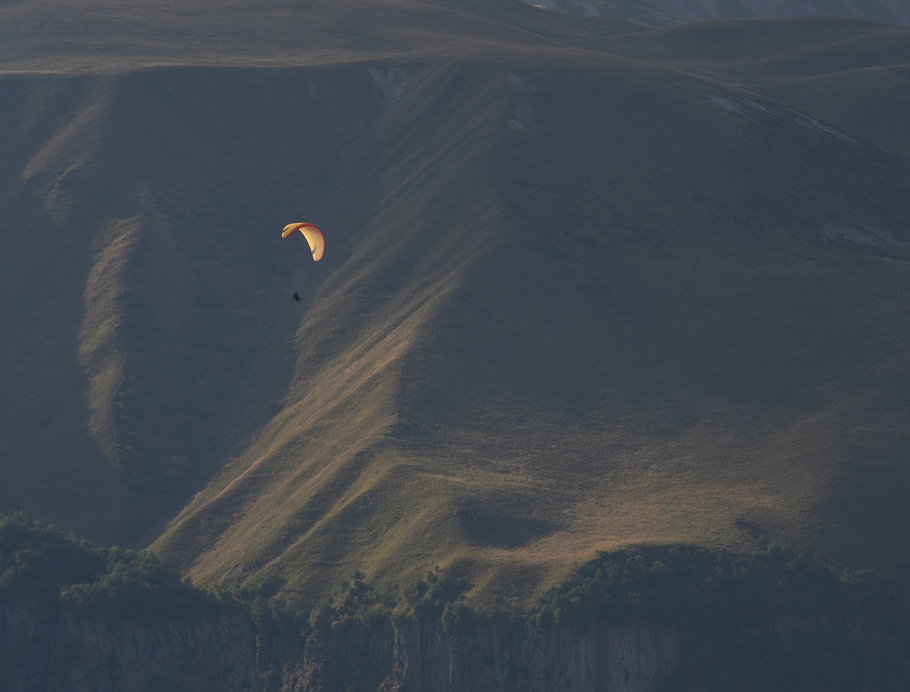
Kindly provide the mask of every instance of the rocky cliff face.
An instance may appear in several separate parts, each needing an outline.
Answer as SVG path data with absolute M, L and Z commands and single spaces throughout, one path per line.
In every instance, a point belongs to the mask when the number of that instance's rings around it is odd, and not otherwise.
M 292 633 L 258 631 L 242 616 L 221 615 L 210 619 L 134 621 L 126 618 L 72 614 L 42 602 L 12 601 L 0 604 L 0 692 L 311 692 L 378 690 L 382 692 L 563 692 L 650 692 L 657 689 L 661 674 L 672 671 L 678 663 L 679 647 L 677 631 L 640 625 L 622 626 L 603 625 L 582 631 L 557 627 L 541 630 L 522 620 L 504 620 L 481 624 L 464 631 L 446 631 L 439 625 L 408 623 L 397 629 L 388 625 L 371 629 L 349 626 L 312 634 L 306 639 Z
M 540 629 L 526 620 L 504 618 L 446 631 L 440 624 L 418 623 L 364 627 L 350 623 L 301 636 L 299 632 L 256 628 L 245 616 L 225 614 L 193 618 L 131 618 L 77 614 L 40 601 L 9 601 L 0 604 L 0 692 L 658 692 L 671 689 L 738 689 L 738 683 L 768 675 L 764 689 L 777 689 L 774 681 L 802 675 L 801 689 L 904 689 L 910 667 L 906 663 L 905 644 L 881 631 L 866 631 L 862 621 L 801 622 L 788 618 L 752 631 L 753 657 L 739 648 L 726 649 L 716 637 L 698 641 L 699 632 L 641 622 L 623 625 L 599 623 L 586 628 L 555 626 Z M 736 673 L 716 676 L 718 665 L 736 667 Z M 704 654 L 708 645 L 720 658 Z
M 210 619 L 182 620 L 169 619 L 138 621 L 117 617 L 85 616 L 64 612 L 49 604 L 31 601 L 8 601 L 0 604 L 0 692 L 177 692 L 183 690 L 197 692 L 259 692 L 261 688 L 256 667 L 256 639 L 251 624 L 241 616 L 221 615 Z
M 658 689 L 660 676 L 673 670 L 678 663 L 679 649 L 678 633 L 672 629 L 658 629 L 642 624 L 626 626 L 602 625 L 584 631 L 556 627 L 540 630 L 523 620 L 506 620 L 478 625 L 467 631 L 446 631 L 439 625 L 409 623 L 397 629 L 390 627 L 369 631 L 350 626 L 311 635 L 296 652 L 260 636 L 259 662 L 266 692 L 357 690 L 379 690 L 383 692 L 489 692 L 497 691 L 548 692 L 574 691 L 649 692 Z
M 424 690 L 467 691 L 520 690 L 543 692 L 608 690 L 618 692 L 649 692 L 656 689 L 660 675 L 676 667 L 678 656 L 678 638 L 674 629 L 658 630 L 643 624 L 625 626 L 603 625 L 584 631 L 567 628 L 551 628 L 541 631 L 520 620 L 495 625 L 481 626 L 468 633 L 446 633 L 439 627 L 407 627 L 395 633 L 395 664 L 386 689 L 413 692 Z

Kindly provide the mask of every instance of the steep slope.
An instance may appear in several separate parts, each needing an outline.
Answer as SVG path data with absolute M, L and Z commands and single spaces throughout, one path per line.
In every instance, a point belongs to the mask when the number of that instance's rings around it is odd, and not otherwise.
M 4 461 L 12 466 L 2 487 L 3 504 L 55 520 L 100 540 L 135 540 L 196 489 L 228 444 L 254 370 L 264 324 L 275 319 L 269 307 L 289 289 L 296 256 L 274 230 L 290 218 L 319 216 L 350 138 L 380 112 L 382 91 L 366 70 L 270 73 L 185 70 L 71 79 L 10 77 L 3 81 L 10 146 L 4 200 L 4 392 Z
M 476 602 L 518 609 L 539 587 L 596 550 L 635 542 L 689 542 L 739 549 L 755 546 L 762 535 L 790 542 L 835 564 L 890 569 L 910 554 L 905 525 L 909 266 L 907 124 L 890 113 L 861 110 L 865 75 L 897 75 L 908 64 L 906 27 L 823 18 L 694 24 L 663 31 L 543 10 L 512 1 L 270 6 L 252 20 L 242 4 L 137 5 L 126 2 L 69 4 L 54 16 L 47 1 L 4 5 L 0 268 L 2 509 L 22 509 L 98 540 L 147 545 L 203 583 L 227 579 L 254 585 L 276 575 L 290 606 L 310 606 L 358 568 L 383 591 L 394 592 L 435 564 L 470 580 Z M 280 240 L 280 227 L 301 219 L 319 223 L 330 241 L 325 259 L 314 265 L 299 238 Z M 875 87 L 900 104 L 905 92 L 883 77 Z M 30 42 L 19 30 L 43 26 Z
M 701 22 L 671 29 L 624 36 L 610 42 L 608 50 L 639 59 L 654 60 L 681 70 L 769 96 L 844 130 L 854 136 L 872 141 L 882 147 L 900 154 L 910 154 L 910 139 L 903 114 L 910 108 L 910 45 L 906 26 L 827 17 L 803 17 L 787 20 L 773 19 L 738 22 Z
M 342 197 L 366 200 L 376 219 L 362 250 L 383 273 L 364 287 L 352 262 L 315 295 L 319 308 L 297 333 L 300 367 L 280 413 L 154 545 L 203 580 L 277 573 L 290 593 L 307 602 L 358 568 L 394 589 L 405 565 L 416 573 L 436 563 L 470 578 L 481 601 L 505 593 L 524 598 L 574 559 L 627 542 L 680 541 L 745 548 L 761 534 L 792 542 L 842 564 L 887 566 L 908 549 L 904 536 L 868 549 L 884 522 L 906 519 L 898 493 L 854 504 L 857 479 L 886 478 L 889 487 L 906 487 L 902 436 L 908 405 L 893 377 L 907 366 L 905 186 L 910 172 L 903 160 L 779 104 L 660 68 L 613 59 L 575 56 L 562 62 L 461 63 L 416 76 L 402 100 L 367 139 Z M 360 321 L 352 348 L 339 358 L 337 315 L 361 304 L 361 294 L 385 295 L 386 307 Z M 329 215 L 335 225 L 357 226 L 360 216 L 349 209 Z M 369 410 L 384 401 L 384 420 Z M 426 138 L 429 123 L 444 139 Z
M 195 2 L 175 10 L 167 3 L 52 3 L 37 1 L 2 5 L 2 119 L 2 339 L 2 507 L 25 510 L 97 540 L 141 544 L 150 530 L 175 512 L 221 462 L 240 420 L 255 428 L 262 421 L 243 407 L 253 382 L 273 385 L 269 408 L 287 385 L 291 363 L 261 365 L 263 344 L 282 312 L 269 311 L 291 286 L 298 256 L 276 237 L 263 244 L 265 231 L 300 215 L 319 219 L 337 185 L 351 146 L 398 96 L 402 85 L 394 67 L 357 67 L 357 61 L 390 52 L 431 54 L 476 45 L 528 44 L 538 47 L 596 41 L 632 25 L 553 17 L 519 4 L 517 13 L 495 3 L 455 9 L 440 5 L 380 5 L 359 14 L 356 4 L 347 8 L 370 28 L 369 34 L 332 20 L 340 7 L 268 6 L 251 23 L 245 5 Z M 334 68 L 292 68 L 334 62 Z M 258 63 L 272 70 L 230 67 Z M 345 69 L 341 54 L 354 62 Z
M 263 427 L 157 544 L 157 550 L 186 564 L 199 557 L 200 535 L 205 535 L 206 554 L 195 567 L 201 579 L 230 570 L 254 572 L 273 562 L 290 564 L 288 578 L 315 581 L 322 592 L 379 550 L 386 562 L 397 560 L 398 551 L 417 534 L 427 541 L 440 540 L 432 525 L 423 525 L 424 514 L 436 512 L 446 496 L 446 486 L 424 488 L 422 473 L 403 460 L 394 439 L 401 403 L 400 386 L 407 358 L 428 336 L 435 315 L 461 282 L 465 271 L 493 243 L 500 209 L 478 166 L 489 147 L 500 85 L 482 78 L 497 69 L 485 63 L 453 65 L 433 65 L 409 74 L 407 93 L 362 144 L 335 207 L 326 217 L 326 227 L 354 229 L 359 242 L 337 248 L 334 275 L 313 290 L 312 305 L 301 323 L 290 321 L 266 361 L 286 352 L 293 337 L 296 353 L 295 375 L 281 401 L 282 411 Z M 326 570 L 299 570 L 300 564 L 324 563 Z

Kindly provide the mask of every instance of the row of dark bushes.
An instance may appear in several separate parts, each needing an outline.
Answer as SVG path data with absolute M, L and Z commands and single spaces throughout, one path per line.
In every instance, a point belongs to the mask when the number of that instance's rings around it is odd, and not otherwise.
M 389 621 L 399 624 L 406 620 L 443 622 L 447 626 L 466 625 L 472 614 L 460 599 L 469 586 L 467 580 L 444 577 L 436 570 L 417 580 L 398 598 L 378 596 L 359 571 L 341 584 L 338 593 L 328 602 L 310 611 L 289 612 L 276 597 L 283 583 L 273 575 L 255 588 L 226 584 L 208 590 L 196 588 L 171 567 L 162 563 L 150 552 L 97 546 L 45 524 L 31 520 L 21 512 L 11 515 L 0 515 L 0 597 L 15 597 L 54 601 L 62 608 L 76 611 L 136 617 L 193 617 L 229 612 L 246 612 L 258 625 L 301 631 L 354 624 L 373 627 Z
M 877 614 L 886 618 L 888 613 L 907 612 L 907 584 L 881 578 L 869 572 L 848 573 L 840 577 L 829 569 L 786 548 L 771 544 L 766 551 L 753 554 L 740 554 L 689 546 L 646 546 L 599 554 L 596 559 L 581 567 L 565 582 L 548 590 L 539 601 L 533 613 L 540 624 L 567 622 L 582 624 L 593 619 L 623 620 L 630 617 L 677 622 L 735 612 L 748 621 L 783 614 L 795 619 L 812 619 L 824 616 L 858 617 L 861 612 Z
M 22 598 L 56 602 L 62 608 L 76 611 L 120 615 L 136 618 L 155 617 L 195 617 L 240 609 L 233 599 L 219 597 L 214 593 L 196 588 L 182 578 L 176 570 L 162 563 L 150 552 L 99 547 L 50 526 L 28 519 L 22 512 L 11 515 L 0 515 L 0 598 Z
M 589 627 L 601 622 L 624 622 L 645 620 L 655 625 L 672 626 L 680 635 L 680 665 L 663 685 L 669 690 L 817 691 L 910 690 L 910 589 L 906 580 L 887 580 L 868 572 L 838 574 L 789 550 L 772 544 L 762 553 L 745 555 L 694 547 L 640 547 L 600 554 L 596 559 L 578 569 L 568 580 L 544 593 L 531 614 L 540 625 Z
M 887 580 L 867 572 L 840 575 L 787 549 L 773 545 L 751 556 L 688 546 L 638 547 L 601 554 L 540 596 L 529 615 L 541 628 L 557 627 L 590 628 L 607 623 L 642 622 L 672 628 L 680 638 L 680 664 L 663 686 L 669 690 L 910 690 L 910 585 L 907 580 Z M 290 613 L 281 605 L 281 580 L 274 576 L 252 590 L 238 585 L 205 590 L 194 587 L 149 552 L 99 547 L 18 514 L 0 517 L 0 598 L 21 597 L 55 601 L 63 609 L 140 618 L 210 616 L 228 612 L 245 613 L 261 627 L 276 627 L 295 634 L 350 626 L 376 628 L 412 621 L 441 623 L 446 630 L 466 630 L 491 615 L 469 609 L 463 597 L 471 586 L 466 579 L 445 576 L 435 568 L 395 597 L 377 594 L 359 571 L 343 582 L 332 600 L 308 612 Z

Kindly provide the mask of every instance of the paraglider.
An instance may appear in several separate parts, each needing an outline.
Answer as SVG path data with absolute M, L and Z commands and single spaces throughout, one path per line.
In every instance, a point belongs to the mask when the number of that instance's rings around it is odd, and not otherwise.
M 315 225 L 307 223 L 293 223 L 287 225 L 282 232 L 282 238 L 286 238 L 292 235 L 294 232 L 299 230 L 306 239 L 312 253 L 314 261 L 318 261 L 322 258 L 325 248 L 325 241 L 322 233 Z

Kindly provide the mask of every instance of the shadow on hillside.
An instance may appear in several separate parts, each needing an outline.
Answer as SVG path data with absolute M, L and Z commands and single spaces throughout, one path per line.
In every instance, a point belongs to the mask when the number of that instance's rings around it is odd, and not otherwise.
M 526 545 L 534 540 L 550 534 L 558 528 L 554 523 L 542 520 L 530 519 L 499 514 L 487 513 L 469 508 L 458 508 L 455 514 L 465 535 L 473 542 L 501 548 L 520 547 Z

